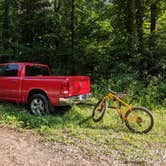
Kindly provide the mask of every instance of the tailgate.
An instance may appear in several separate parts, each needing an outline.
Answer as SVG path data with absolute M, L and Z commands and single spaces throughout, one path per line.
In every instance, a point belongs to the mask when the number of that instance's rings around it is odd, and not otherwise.
M 69 96 L 75 96 L 83 94 L 87 94 L 90 93 L 90 78 L 87 76 L 75 76 L 67 78 L 69 79 Z

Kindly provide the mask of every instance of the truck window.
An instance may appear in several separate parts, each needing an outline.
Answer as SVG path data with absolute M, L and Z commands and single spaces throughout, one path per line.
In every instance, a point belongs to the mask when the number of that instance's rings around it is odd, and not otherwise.
M 18 64 L 8 64 L 10 65 L 6 65 L 0 66 L 0 77 L 2 76 L 5 77 L 3 76 L 10 77 L 14 77 L 18 76 L 18 71 L 19 67 Z
M 26 73 L 25 71 L 27 77 L 28 76 L 49 76 L 50 74 L 48 68 L 44 66 L 41 66 L 37 65 L 39 66 L 35 65 L 37 66 L 26 66 Z

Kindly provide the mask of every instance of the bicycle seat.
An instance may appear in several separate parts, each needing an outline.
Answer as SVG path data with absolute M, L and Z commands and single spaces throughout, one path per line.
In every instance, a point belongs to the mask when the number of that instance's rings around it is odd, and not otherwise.
M 115 95 L 120 98 L 124 98 L 127 94 L 122 92 L 116 92 L 110 89 L 108 90 Z
M 108 89 L 109 91 L 110 92 L 116 95 L 118 93 L 110 89 Z
M 115 95 L 119 97 L 119 98 L 123 98 L 126 97 L 127 94 L 123 93 L 120 93 Z

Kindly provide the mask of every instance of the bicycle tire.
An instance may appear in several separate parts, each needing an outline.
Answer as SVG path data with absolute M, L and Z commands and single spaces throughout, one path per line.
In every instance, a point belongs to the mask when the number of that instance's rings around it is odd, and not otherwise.
M 132 109 L 126 112 L 125 119 L 125 123 L 127 127 L 130 131 L 134 133 L 145 134 L 149 132 L 153 127 L 154 123 L 154 119 L 153 116 L 149 110 L 143 107 L 132 107 Z M 137 111 L 142 114 L 144 113 L 149 119 L 150 121 L 147 127 L 142 129 L 142 130 L 135 129 L 137 128 L 132 125 L 138 126 L 144 121 L 144 122 L 146 121 L 147 124 L 147 120 L 148 119 L 144 120 L 143 119 L 143 115 L 141 118 L 140 114 L 138 118 L 137 116 L 137 119 L 130 121 L 129 119 L 131 115 L 132 117 L 132 113 L 134 117 L 135 115 L 134 116 L 135 112 L 138 116 L 138 113 L 136 113 Z
M 101 121 L 106 112 L 108 108 L 108 102 L 105 98 L 105 100 L 101 99 L 101 101 L 100 99 L 93 110 L 92 114 L 92 118 L 94 122 L 98 122 Z M 99 111 L 101 113 L 99 117 L 97 119 L 95 116 L 97 111 Z M 102 105 L 100 109 L 99 107 L 101 103 L 102 101 Z

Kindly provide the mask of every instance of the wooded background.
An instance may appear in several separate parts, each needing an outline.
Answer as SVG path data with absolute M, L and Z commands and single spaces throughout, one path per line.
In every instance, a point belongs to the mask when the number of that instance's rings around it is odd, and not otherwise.
M 160 83 L 165 80 L 166 76 L 166 0 L 0 0 L 0 63 L 4 62 L 19 61 L 26 61 L 44 63 L 50 65 L 55 75 L 77 74 L 90 75 L 93 82 L 104 79 L 105 80 L 115 78 L 116 83 L 120 80 L 126 80 L 130 82 L 134 80 L 138 80 L 142 81 L 147 85 L 151 79 L 158 78 Z

